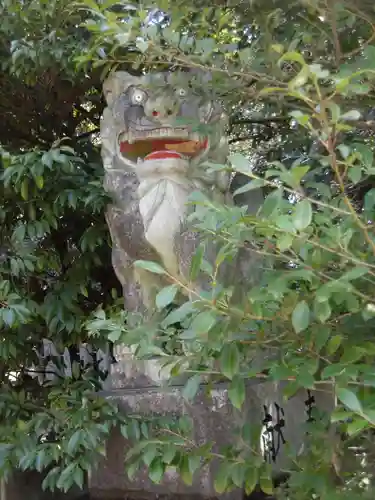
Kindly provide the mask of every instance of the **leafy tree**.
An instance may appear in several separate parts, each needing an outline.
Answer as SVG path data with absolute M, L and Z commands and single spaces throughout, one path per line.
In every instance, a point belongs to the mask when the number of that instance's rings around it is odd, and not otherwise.
M 1 103 L 2 115 L 0 139 L 1 148 L 1 268 L 0 272 L 1 384 L 0 408 L 1 420 L 1 472 L 6 475 L 12 467 L 44 469 L 48 467 L 51 471 L 45 483 L 67 489 L 74 481 L 82 486 L 84 475 L 94 456 L 102 453 L 103 441 L 117 417 L 115 408 L 92 396 L 98 384 L 97 373 L 91 369 L 83 373 L 78 363 L 73 363 L 72 377 L 58 377 L 52 386 L 48 376 L 49 358 L 40 363 L 37 356 L 43 339 L 52 339 L 59 353 L 69 348 L 73 360 L 77 344 L 87 340 L 85 322 L 98 305 L 116 307 L 116 295 L 119 288 L 110 263 L 110 244 L 103 211 L 107 201 L 102 188 L 102 169 L 95 136 L 102 107 L 100 75 L 94 71 L 89 74 L 75 70 L 75 58 L 86 49 L 87 32 L 79 27 L 83 18 L 72 15 L 72 5 L 67 2 L 22 2 L 1 2 Z M 34 364 L 42 371 L 36 378 L 30 369 Z
M 71 377 L 59 380 L 52 389 L 29 378 L 28 371 L 42 338 L 52 338 L 60 349 L 88 339 L 100 345 L 108 341 L 140 345 L 143 356 L 161 349 L 176 375 L 181 369 L 181 349 L 189 353 L 183 364 L 192 374 L 183 393 L 193 399 L 202 377 L 216 371 L 212 381 L 229 380 L 231 404 L 240 409 L 244 402 L 246 380 L 260 376 L 275 380 L 290 380 L 286 390 L 288 396 L 300 388 L 313 389 L 329 381 L 334 385 L 338 402 L 327 427 L 311 423 L 309 446 L 291 464 L 287 498 L 313 499 L 373 498 L 374 470 L 373 431 L 375 419 L 373 320 L 375 265 L 373 159 L 374 122 L 375 15 L 373 3 L 326 0 L 254 0 L 250 2 L 218 1 L 212 7 L 199 0 L 160 1 L 131 6 L 112 1 L 52 2 L 3 0 L 1 34 L 3 75 L 0 80 L 3 117 L 0 140 L 2 148 L 1 261 L 1 361 L 2 473 L 8 472 L 12 466 L 43 468 L 53 466 L 46 484 L 66 488 L 75 481 L 80 485 L 91 460 L 101 452 L 103 442 L 113 424 L 121 421 L 124 434 L 143 439 L 127 458 L 131 475 L 146 455 L 152 479 L 158 482 L 169 463 L 176 466 L 187 483 L 201 463 L 213 457 L 210 447 L 192 448 L 187 421 L 179 422 L 174 440 L 149 440 L 147 421 L 141 425 L 118 414 L 113 406 L 93 396 L 93 374 L 76 370 Z M 103 105 L 100 95 L 100 79 L 114 67 L 137 72 L 179 67 L 211 70 L 213 91 L 223 100 L 230 115 L 229 137 L 233 150 L 227 167 L 237 172 L 235 195 L 248 194 L 256 187 L 263 187 L 267 197 L 257 217 L 233 207 L 214 206 L 201 200 L 197 227 L 219 243 L 221 257 L 215 267 L 223 266 L 243 247 L 268 260 L 261 283 L 251 287 L 241 307 L 233 307 L 230 288 L 216 286 L 208 296 L 193 295 L 193 299 L 171 312 L 177 282 L 159 297 L 161 320 L 138 326 L 136 334 L 125 324 L 116 280 L 111 270 L 109 239 L 103 216 L 106 199 L 101 187 L 98 122 Z M 216 484 L 217 492 L 242 485 L 249 494 L 258 482 L 266 494 L 272 491 L 269 471 L 259 455 L 237 444 L 221 454 L 222 464 Z M 264 364 L 254 372 L 251 362 L 258 351 L 264 352 Z M 216 275 L 197 254 L 193 267 Z M 338 432 L 334 447 L 326 446 L 333 425 Z M 213 235 L 212 222 L 219 228 Z

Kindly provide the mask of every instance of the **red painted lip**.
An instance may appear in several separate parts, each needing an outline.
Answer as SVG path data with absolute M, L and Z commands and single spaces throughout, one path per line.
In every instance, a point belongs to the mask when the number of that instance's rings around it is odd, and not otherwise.
M 182 156 L 179 152 L 169 151 L 165 150 L 167 151 L 155 151 L 147 155 L 144 159 L 145 160 L 165 159 L 170 158 L 177 158 L 181 160 Z

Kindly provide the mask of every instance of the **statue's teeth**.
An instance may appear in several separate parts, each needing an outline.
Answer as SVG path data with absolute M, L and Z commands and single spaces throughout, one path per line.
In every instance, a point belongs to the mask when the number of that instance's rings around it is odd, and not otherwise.
M 181 138 L 189 138 L 190 136 L 189 131 L 185 128 L 175 128 L 166 127 L 143 132 L 137 132 L 129 130 L 128 133 L 121 134 L 120 139 L 121 143 L 125 141 L 131 144 L 138 140 L 146 140 L 150 138 L 173 137 L 177 139 Z

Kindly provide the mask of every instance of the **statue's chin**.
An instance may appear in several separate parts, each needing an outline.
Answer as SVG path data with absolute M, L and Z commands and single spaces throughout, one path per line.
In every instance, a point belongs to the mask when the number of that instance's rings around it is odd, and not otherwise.
M 144 227 L 146 239 L 153 248 L 157 251 L 168 270 L 174 275 L 178 270 L 178 261 L 175 254 L 174 243 L 176 237 L 179 233 L 186 217 L 186 213 L 188 209 L 188 198 L 191 191 L 191 187 L 188 182 L 183 182 L 184 175 L 177 179 L 175 172 L 172 170 L 174 177 L 166 175 L 165 177 L 159 176 L 159 180 L 155 180 L 155 182 L 145 181 L 141 182 L 138 190 L 139 200 L 139 208 Z
M 171 156 L 165 157 L 160 157 L 154 156 L 146 158 L 144 161 L 139 162 L 136 166 L 136 170 L 137 176 L 140 182 L 157 178 L 161 180 L 164 179 L 168 179 L 172 180 L 181 178 L 181 176 L 187 177 L 191 165 L 190 161 L 179 156 Z

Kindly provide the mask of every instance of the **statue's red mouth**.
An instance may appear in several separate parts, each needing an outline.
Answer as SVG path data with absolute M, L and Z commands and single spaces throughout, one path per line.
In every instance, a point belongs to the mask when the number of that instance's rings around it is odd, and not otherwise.
M 138 158 L 145 159 L 182 158 L 194 158 L 204 151 L 208 146 L 208 142 L 207 138 L 203 140 L 175 139 L 171 139 L 167 137 L 155 139 L 154 138 L 137 140 L 133 142 L 123 141 L 120 142 L 120 151 L 124 156 L 130 160 L 137 161 Z

